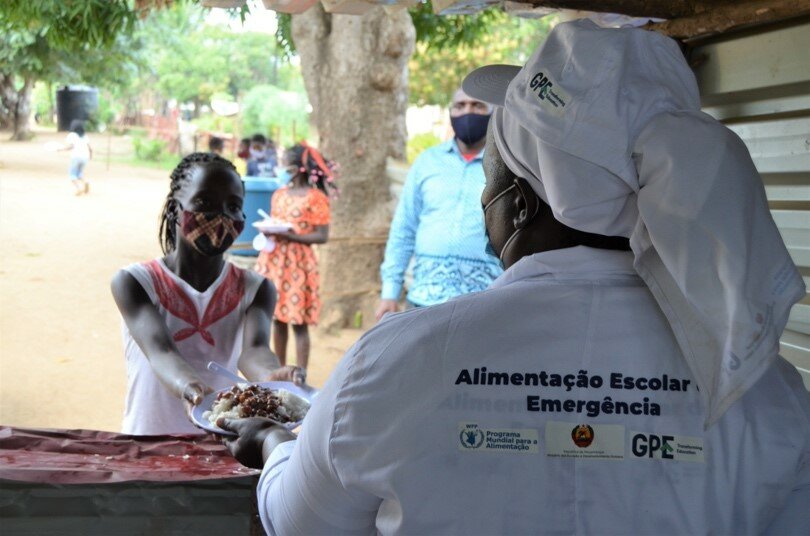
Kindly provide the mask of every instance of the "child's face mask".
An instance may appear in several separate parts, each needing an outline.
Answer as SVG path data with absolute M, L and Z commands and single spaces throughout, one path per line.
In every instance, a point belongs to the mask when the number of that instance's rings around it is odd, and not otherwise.
M 215 256 L 224 253 L 231 245 L 244 228 L 245 222 L 241 220 L 236 220 L 224 213 L 194 212 L 182 209 L 181 218 L 181 231 L 183 235 L 196 251 L 205 256 Z

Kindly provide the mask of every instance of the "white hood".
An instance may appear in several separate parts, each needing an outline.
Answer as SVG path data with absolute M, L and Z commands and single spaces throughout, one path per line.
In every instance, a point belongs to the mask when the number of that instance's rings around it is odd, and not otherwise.
M 707 425 L 714 423 L 762 374 L 778 352 L 779 340 L 792 305 L 804 296 L 804 284 L 790 258 L 769 211 L 762 182 L 741 139 L 723 125 L 701 111 L 696 81 L 675 42 L 657 33 L 638 29 L 603 29 L 586 19 L 558 25 L 520 71 L 512 71 L 505 95 L 488 99 L 481 94 L 492 93 L 493 79 L 507 72 L 503 65 L 473 72 L 463 86 L 468 94 L 504 105 L 492 114 L 496 143 L 509 169 L 530 181 L 534 189 L 551 207 L 556 218 L 570 227 L 593 233 L 630 237 L 636 268 L 667 317 L 706 402 Z M 491 87 L 475 91 L 478 80 Z

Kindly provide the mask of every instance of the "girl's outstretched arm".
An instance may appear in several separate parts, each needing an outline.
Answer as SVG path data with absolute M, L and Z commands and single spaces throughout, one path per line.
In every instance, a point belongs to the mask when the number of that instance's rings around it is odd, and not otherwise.
M 322 244 L 328 242 L 329 232 L 329 225 L 317 225 L 313 227 L 313 232 L 299 235 L 291 232 L 280 233 L 275 235 L 276 236 L 295 242 L 306 244 Z
M 269 280 L 263 279 L 256 293 L 253 303 L 247 308 L 244 329 L 243 349 L 237 366 L 249 381 L 293 381 L 298 384 L 303 383 L 303 378 L 298 367 L 288 366 L 281 367 L 278 357 L 272 352 L 269 345 L 271 321 L 275 307 L 276 299 L 275 289 Z
M 157 310 L 140 284 L 133 276 L 124 270 L 120 270 L 114 277 L 111 284 L 112 294 L 124 320 L 133 338 L 148 359 L 154 373 L 165 387 L 177 397 L 193 404 L 198 404 L 210 389 L 199 377 L 190 365 L 183 359 Z

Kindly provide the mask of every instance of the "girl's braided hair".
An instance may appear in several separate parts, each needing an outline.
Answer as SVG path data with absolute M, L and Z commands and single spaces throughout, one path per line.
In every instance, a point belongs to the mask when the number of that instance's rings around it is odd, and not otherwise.
M 190 179 L 192 170 L 198 166 L 213 164 L 221 165 L 238 174 L 233 164 L 228 160 L 214 153 L 207 153 L 195 152 L 184 157 L 171 173 L 170 189 L 163 207 L 160 219 L 159 238 L 164 255 L 174 250 L 176 245 L 177 203 L 174 196 Z
M 319 151 L 305 142 L 301 142 L 287 149 L 287 159 L 291 165 L 297 168 L 296 173 L 302 173 L 306 175 L 310 185 L 318 188 L 330 197 L 335 197 L 339 194 L 339 190 L 335 182 L 335 178 L 339 168 L 338 164 L 334 161 L 325 159 Z

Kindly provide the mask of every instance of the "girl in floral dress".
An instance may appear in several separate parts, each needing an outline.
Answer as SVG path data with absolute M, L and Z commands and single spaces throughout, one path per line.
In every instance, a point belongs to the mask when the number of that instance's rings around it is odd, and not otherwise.
M 286 233 L 267 234 L 277 242 L 274 250 L 261 252 L 257 261 L 256 270 L 274 283 L 278 293 L 274 319 L 273 348 L 283 366 L 286 362 L 286 350 L 288 338 L 288 324 L 292 324 L 296 345 L 296 365 L 306 371 L 310 349 L 308 326 L 318 324 L 321 304 L 318 294 L 320 278 L 312 244 L 324 244 L 328 239 L 330 216 L 329 195 L 338 193 L 334 181 L 334 163 L 326 161 L 316 149 L 302 142 L 288 149 L 285 153 L 277 175 L 283 179 L 289 177 L 289 183 L 275 192 L 271 200 L 271 216 L 292 225 L 292 229 Z

